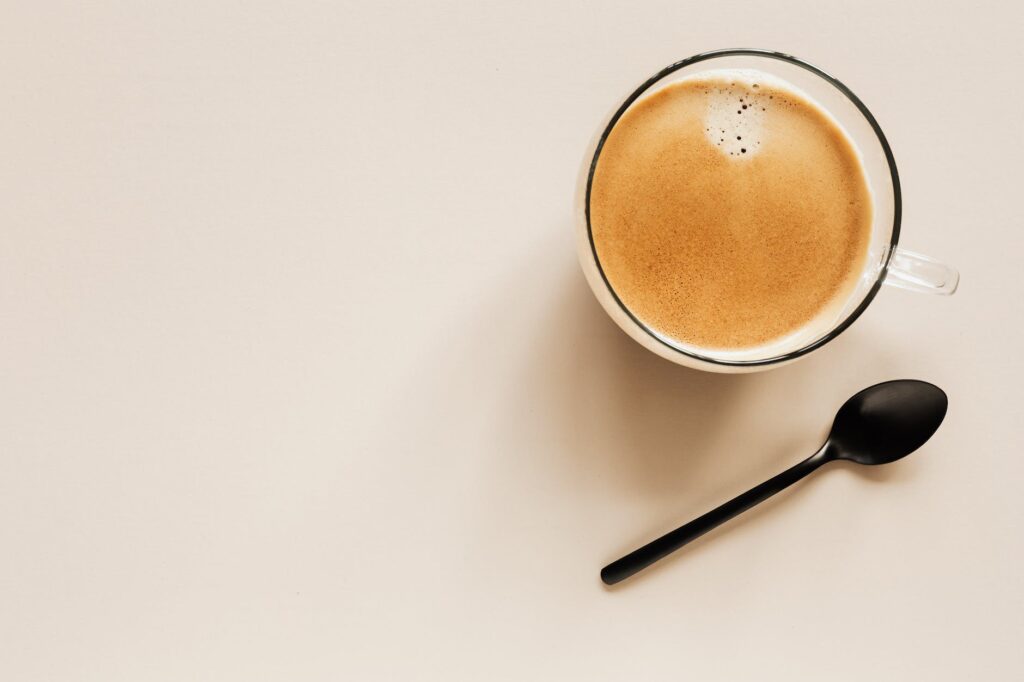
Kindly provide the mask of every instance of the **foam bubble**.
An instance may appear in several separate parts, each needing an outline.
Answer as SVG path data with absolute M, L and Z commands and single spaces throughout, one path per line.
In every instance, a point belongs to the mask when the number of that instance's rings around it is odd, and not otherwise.
M 723 153 L 737 160 L 749 159 L 759 152 L 765 140 L 765 115 L 774 103 L 770 96 L 762 92 L 767 79 L 767 74 L 755 71 L 733 70 L 718 70 L 700 74 L 699 79 L 704 82 L 707 105 L 704 121 L 706 138 Z M 772 78 L 771 86 L 777 85 Z

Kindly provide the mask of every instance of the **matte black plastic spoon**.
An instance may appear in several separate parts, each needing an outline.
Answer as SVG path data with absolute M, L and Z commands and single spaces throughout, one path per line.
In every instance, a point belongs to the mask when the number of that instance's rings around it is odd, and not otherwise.
M 601 578 L 607 585 L 615 584 L 631 576 L 711 530 L 800 480 L 832 460 L 846 460 L 866 465 L 884 464 L 903 458 L 923 445 L 939 427 L 947 411 L 947 396 L 942 390 L 932 384 L 916 380 L 895 380 L 871 386 L 851 397 L 838 411 L 830 433 L 822 447 L 812 456 L 717 508 L 638 549 L 602 569 Z

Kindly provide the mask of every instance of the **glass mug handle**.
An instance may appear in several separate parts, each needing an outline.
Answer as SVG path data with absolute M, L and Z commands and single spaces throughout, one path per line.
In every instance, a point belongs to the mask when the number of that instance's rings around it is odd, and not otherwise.
M 897 247 L 890 260 L 884 284 L 911 291 L 943 295 L 951 295 L 956 291 L 959 281 L 959 272 L 953 267 L 924 255 Z

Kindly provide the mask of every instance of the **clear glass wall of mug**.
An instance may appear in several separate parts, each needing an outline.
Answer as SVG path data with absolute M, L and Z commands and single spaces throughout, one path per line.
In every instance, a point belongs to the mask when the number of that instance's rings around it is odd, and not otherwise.
M 679 364 L 701 370 L 732 373 L 758 371 L 790 363 L 828 343 L 851 325 L 864 311 L 884 284 L 918 292 L 951 295 L 956 289 L 959 277 L 955 268 L 898 246 L 901 218 L 901 199 L 899 179 L 893 155 L 879 125 L 863 103 L 841 82 L 806 62 L 781 53 L 750 49 L 733 49 L 700 54 L 664 68 L 631 93 L 600 128 L 585 157 L 577 188 L 577 245 L 580 261 L 589 285 L 609 316 L 636 341 L 658 355 Z M 859 152 L 874 206 L 872 228 L 865 265 L 852 292 L 835 314 L 807 326 L 780 341 L 751 348 L 712 350 L 680 342 L 648 326 L 623 304 L 603 272 L 594 243 L 590 220 L 591 186 L 603 144 L 625 112 L 646 95 L 691 76 L 720 69 L 735 70 L 754 70 L 789 82 L 824 108 L 845 131 Z

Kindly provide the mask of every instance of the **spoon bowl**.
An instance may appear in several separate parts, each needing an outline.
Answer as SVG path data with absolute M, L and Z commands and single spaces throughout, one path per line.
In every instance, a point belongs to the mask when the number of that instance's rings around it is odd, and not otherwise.
M 832 457 L 867 465 L 885 464 L 902 458 L 921 447 L 937 430 L 947 412 L 948 400 L 946 394 L 938 387 L 926 382 L 915 380 L 895 380 L 871 386 L 852 396 L 838 411 L 826 444 L 835 450 Z

